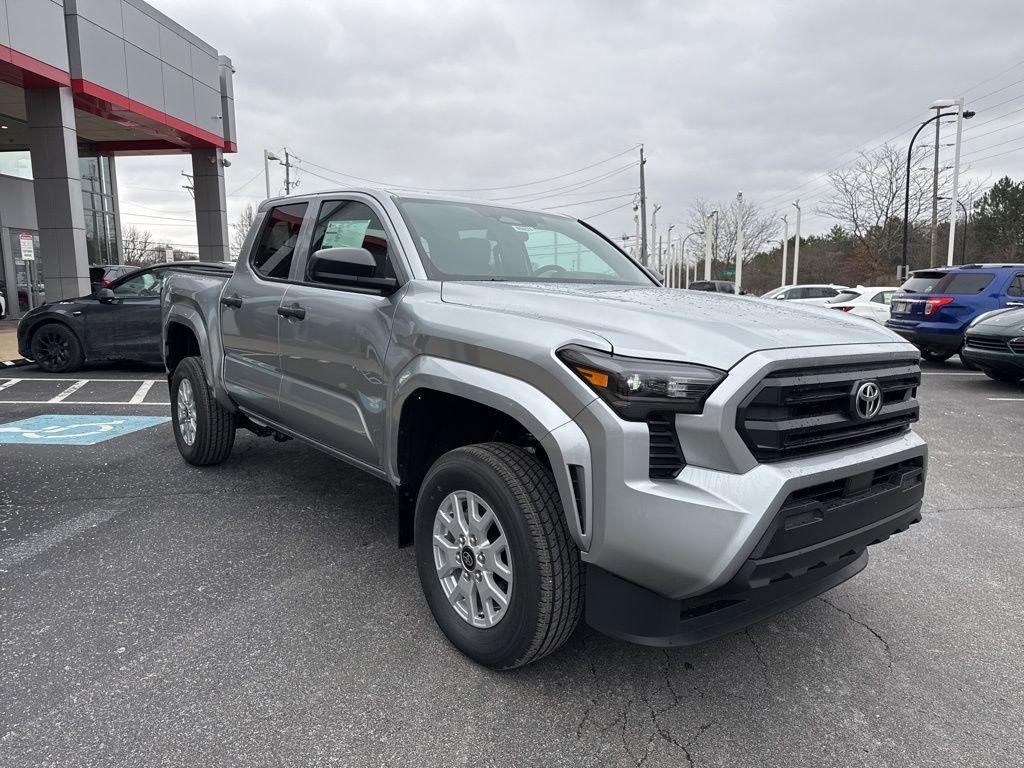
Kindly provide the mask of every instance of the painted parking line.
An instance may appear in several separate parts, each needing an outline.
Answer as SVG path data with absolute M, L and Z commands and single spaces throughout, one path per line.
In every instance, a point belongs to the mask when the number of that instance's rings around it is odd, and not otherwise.
M 127 416 L 47 414 L 0 425 L 0 444 L 92 445 L 171 421 L 167 416 Z
M 1020 402 L 1024 401 L 1024 397 L 989 397 L 987 400 L 997 402 Z
M 922 371 L 921 375 L 942 376 L 984 376 L 984 373 L 976 372 L 958 372 L 936 371 Z
M 86 379 L 82 380 L 78 380 L 73 384 L 63 390 L 58 394 L 47 402 L 51 404 L 63 402 L 65 400 L 84 386 L 89 383 L 89 380 Z
M 166 386 L 165 380 L 152 378 L 80 379 L 52 377 L 0 378 L 0 391 L 5 399 L 0 399 L 0 405 L 91 405 L 96 406 L 121 405 L 166 407 L 171 403 L 159 397 L 160 389 L 153 388 L 158 384 Z

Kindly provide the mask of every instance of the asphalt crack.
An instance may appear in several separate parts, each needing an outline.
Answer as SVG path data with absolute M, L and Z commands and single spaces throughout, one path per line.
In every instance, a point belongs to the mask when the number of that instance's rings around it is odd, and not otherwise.
M 892 671 L 894 667 L 893 662 L 893 654 L 889 643 L 880 633 L 867 623 L 856 618 L 848 611 L 840 607 L 826 598 L 819 596 L 817 599 L 831 607 L 846 617 L 851 621 L 867 630 L 882 644 L 885 654 L 889 670 Z

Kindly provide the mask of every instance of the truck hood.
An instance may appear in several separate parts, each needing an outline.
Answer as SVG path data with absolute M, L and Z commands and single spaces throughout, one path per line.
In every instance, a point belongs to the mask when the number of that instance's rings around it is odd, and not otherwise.
M 607 339 L 616 354 L 640 357 L 683 360 L 727 370 L 752 352 L 766 349 L 873 343 L 905 343 L 899 336 L 875 323 L 827 308 L 725 294 L 650 287 L 588 284 L 448 281 L 442 285 L 442 302 L 467 306 L 540 319 L 591 332 Z

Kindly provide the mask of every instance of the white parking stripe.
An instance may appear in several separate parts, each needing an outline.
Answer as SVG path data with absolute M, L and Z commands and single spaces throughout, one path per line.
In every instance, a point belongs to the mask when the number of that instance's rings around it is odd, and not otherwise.
M 84 405 L 86 406 L 93 405 L 113 406 L 115 405 L 122 406 L 130 404 L 125 401 L 82 401 L 58 402 L 39 400 L 0 400 L 0 405 L 56 405 L 77 406 Z M 149 406 L 170 406 L 170 402 L 143 402 L 136 405 Z
M 998 402 L 1019 402 L 1024 401 L 1024 397 L 1006 397 L 1002 398 L 994 397 L 989 397 L 988 400 Z
M 984 376 L 984 373 L 964 372 L 955 372 L 933 371 L 921 371 L 922 375 L 943 376 Z
M 10 379 L 5 381 L 4 383 L 0 384 L 0 390 L 3 390 L 13 386 L 23 380 L 16 378 L 14 379 Z
M 133 405 L 142 404 L 150 390 L 156 382 L 155 380 L 149 380 L 142 383 L 127 404 Z
M 88 379 L 84 380 L 78 380 L 73 384 L 62 391 L 54 397 L 47 401 L 48 404 L 59 403 L 64 401 L 68 397 L 89 383 Z

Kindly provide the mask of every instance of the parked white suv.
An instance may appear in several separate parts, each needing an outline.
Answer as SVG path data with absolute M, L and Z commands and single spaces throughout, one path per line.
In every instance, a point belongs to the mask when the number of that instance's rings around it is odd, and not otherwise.
M 761 298 L 783 300 L 812 305 L 823 306 L 842 292 L 850 289 L 842 285 L 821 284 L 807 284 L 805 285 L 783 286 L 768 292 Z
M 858 286 L 842 292 L 826 303 L 830 307 L 854 315 L 871 319 L 878 323 L 883 324 L 890 318 L 890 305 L 893 297 L 900 289 L 896 287 L 870 287 Z

